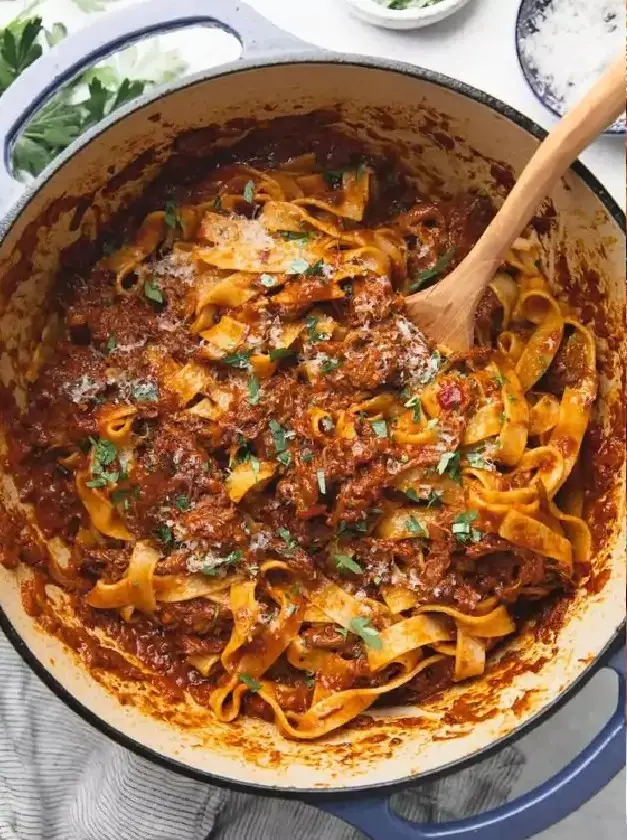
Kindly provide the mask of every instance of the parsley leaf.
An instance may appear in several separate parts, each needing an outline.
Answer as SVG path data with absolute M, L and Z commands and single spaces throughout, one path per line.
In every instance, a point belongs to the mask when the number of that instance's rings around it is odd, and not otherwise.
M 413 292 L 417 291 L 430 280 L 438 276 L 450 263 L 455 253 L 455 249 L 451 248 L 444 254 L 439 257 L 431 268 L 421 271 L 412 278 L 413 280 L 409 287 L 409 292 Z
M 157 303 L 162 304 L 164 303 L 164 299 L 162 291 L 158 284 L 156 282 L 146 281 L 144 284 L 144 294 L 146 298 Z
M 413 537 L 426 537 L 428 536 L 427 532 L 419 521 L 412 515 L 405 521 L 405 525 L 407 529 Z
M 477 511 L 464 511 L 457 515 L 453 521 L 451 528 L 452 532 L 458 540 L 465 543 L 470 542 L 477 542 L 482 538 L 483 534 L 481 531 L 472 527 L 472 523 L 477 519 L 478 515 Z
M 350 630 L 357 635 L 361 636 L 366 645 L 376 650 L 382 649 L 382 642 L 378 631 L 372 626 L 367 618 L 363 617 L 355 617 L 350 621 L 349 626 Z
M 336 626 L 335 628 L 336 632 L 342 636 L 345 641 L 347 637 L 349 632 L 349 629 L 342 626 Z
M 269 357 L 271 362 L 277 361 L 290 355 L 293 351 L 289 348 L 276 348 L 269 351 Z
M 269 420 L 269 427 L 277 453 L 281 453 L 287 449 L 287 431 L 274 419 Z
M 317 481 L 319 489 L 322 494 L 326 494 L 326 482 L 325 473 L 323 469 L 318 469 L 316 472 Z
M 467 460 L 471 467 L 475 467 L 481 469 L 488 468 L 489 464 L 484 457 L 482 452 L 478 451 L 467 451 L 466 456 Z
M 335 554 L 333 558 L 337 569 L 340 571 L 349 571 L 355 574 L 362 574 L 364 569 L 349 555 L 339 554 Z
M 411 500 L 417 503 L 421 501 L 415 489 L 411 487 L 404 490 L 405 495 Z
M 254 692 L 258 692 L 262 686 L 260 682 L 252 677 L 246 673 L 240 673 L 239 676 L 240 681 L 246 685 L 250 691 Z
M 302 258 L 298 258 L 292 262 L 288 269 L 286 273 L 291 275 L 298 274 L 303 274 L 308 270 L 309 266 L 308 262 Z
M 388 429 L 387 424 L 385 420 L 376 420 L 371 422 L 371 426 L 375 434 L 379 438 L 388 438 Z
M 309 315 L 305 320 L 309 341 L 312 343 L 317 343 L 326 341 L 330 338 L 329 334 L 317 331 L 318 318 L 314 315 Z
M 430 508 L 441 503 L 444 491 L 431 489 L 427 498 L 427 508 Z
M 276 530 L 278 535 L 283 540 L 287 547 L 290 551 L 295 549 L 298 547 L 298 543 L 291 534 L 289 530 L 284 528 L 280 528 Z
M 234 353 L 228 354 L 223 357 L 222 361 L 228 365 L 238 369 L 247 369 L 249 366 L 249 360 L 251 355 L 251 351 L 241 351 Z
M 283 465 L 287 467 L 291 462 L 291 455 L 289 451 L 285 451 L 277 454 L 277 461 Z
M 324 259 L 320 259 L 308 267 L 304 272 L 305 275 L 310 276 L 324 276 Z
M 151 382 L 147 381 L 145 382 L 139 382 L 134 385 L 132 392 L 132 396 L 138 401 L 151 402 L 158 402 L 158 386 L 156 382 Z
M 245 201 L 251 204 L 254 200 L 255 192 L 255 185 L 253 181 L 249 180 L 244 187 L 242 194 Z
M 442 454 L 437 466 L 437 472 L 441 475 L 446 474 L 453 480 L 459 483 L 461 482 L 460 461 L 460 456 L 458 452 L 448 452 Z
M 176 497 L 174 504 L 177 509 L 182 512 L 186 512 L 192 509 L 192 505 L 189 496 L 186 494 L 181 494 Z
M 420 398 L 418 395 L 413 396 L 404 403 L 405 407 L 413 409 L 412 416 L 414 422 L 419 422 L 422 414 Z
M 267 288 L 271 288 L 276 286 L 280 283 L 274 276 L 266 273 L 260 275 L 259 280 L 263 286 Z
M 112 352 L 117 349 L 118 345 L 117 340 L 113 334 L 108 337 L 106 344 L 106 348 L 108 352 Z
M 321 363 L 320 368 L 321 373 L 328 373 L 333 371 L 337 369 L 342 365 L 342 361 L 336 358 L 330 357 L 326 357 Z
M 164 524 L 160 524 L 156 529 L 156 533 L 157 539 L 164 543 L 166 546 L 170 545 L 174 543 L 174 537 L 173 532 L 171 528 Z
M 165 202 L 165 219 L 166 225 L 174 231 L 181 230 L 182 228 L 182 221 L 179 209 L 175 202 L 170 201 Z
M 280 237 L 288 241 L 295 241 L 302 245 L 306 244 L 311 234 L 306 231 L 299 231 L 279 230 L 278 233 Z
M 242 550 L 235 550 L 223 558 L 212 558 L 211 562 L 205 563 L 201 569 L 202 573 L 208 576 L 217 576 L 222 568 L 229 565 L 234 565 L 242 559 L 243 555 Z
M 308 449 L 303 449 L 301 457 L 303 462 L 306 463 L 310 463 L 314 460 L 314 455 L 312 451 Z
M 254 374 L 248 379 L 248 400 L 249 404 L 254 406 L 259 404 L 260 399 L 260 383 L 258 377 Z

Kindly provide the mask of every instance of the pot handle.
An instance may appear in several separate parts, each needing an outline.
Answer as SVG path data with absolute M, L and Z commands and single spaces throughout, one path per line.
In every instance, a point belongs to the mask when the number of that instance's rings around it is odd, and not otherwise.
M 560 821 L 579 808 L 610 782 L 625 765 L 625 648 L 617 652 L 605 665 L 616 672 L 619 680 L 619 692 L 617 709 L 602 730 L 584 750 L 565 768 L 536 789 L 492 811 L 463 820 L 433 825 L 419 825 L 411 823 L 392 812 L 388 798 L 356 798 L 315 802 L 319 808 L 338 817 L 359 829 L 372 840 L 437 840 L 441 838 L 454 838 L 458 840 L 481 837 L 481 840 L 526 840 Z
M 248 58 L 260 53 L 299 51 L 312 47 L 294 36 L 281 30 L 244 3 L 233 0 L 213 0 L 209 3 L 198 0 L 149 0 L 103 16 L 93 23 L 72 34 L 38 59 L 20 75 L 2 95 L 0 107 L 0 201 L 4 206 L 20 186 L 11 176 L 11 149 L 16 137 L 25 124 L 60 88 L 87 68 L 119 49 L 145 37 L 165 31 L 203 24 L 218 27 L 237 37 L 242 46 L 242 57 Z

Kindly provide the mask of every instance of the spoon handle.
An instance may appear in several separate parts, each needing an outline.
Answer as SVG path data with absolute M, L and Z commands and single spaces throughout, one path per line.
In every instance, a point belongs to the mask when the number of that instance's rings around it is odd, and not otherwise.
M 500 209 L 468 257 L 477 269 L 477 292 L 481 291 L 503 259 L 511 244 L 529 222 L 541 202 L 579 154 L 594 140 L 621 114 L 625 107 L 625 59 L 621 56 L 605 72 L 599 80 L 584 97 L 558 122 L 538 148 L 526 166 Z

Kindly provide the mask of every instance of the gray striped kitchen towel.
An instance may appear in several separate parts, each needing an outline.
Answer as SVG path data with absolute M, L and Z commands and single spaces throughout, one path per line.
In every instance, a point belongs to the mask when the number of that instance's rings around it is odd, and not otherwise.
M 92 728 L 60 702 L 26 666 L 0 632 L 0 840 L 207 840 L 358 840 L 362 835 L 339 820 L 302 803 L 230 792 L 179 776 L 152 764 L 122 748 Z M 398 812 L 417 821 L 432 822 L 462 817 L 504 803 L 521 772 L 524 760 L 518 748 L 509 747 L 470 769 L 436 782 L 419 785 L 394 797 Z

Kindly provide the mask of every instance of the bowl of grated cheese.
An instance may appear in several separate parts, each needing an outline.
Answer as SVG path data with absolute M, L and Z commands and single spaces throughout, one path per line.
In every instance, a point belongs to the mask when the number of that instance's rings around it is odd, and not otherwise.
M 625 0 L 527 0 L 523 0 L 518 11 L 515 34 L 518 59 L 524 76 L 536 97 L 554 114 L 561 116 L 584 95 L 624 47 L 625 19 Z M 605 131 L 605 134 L 625 134 L 625 117 L 624 115 Z
M 468 4 L 469 0 L 345 0 L 354 15 L 367 23 L 384 28 L 396 30 L 407 30 L 420 28 L 442 20 Z

